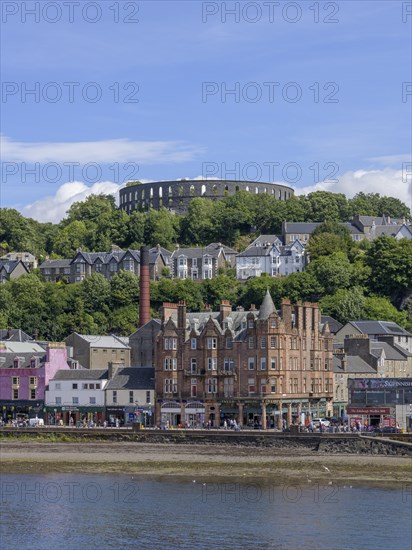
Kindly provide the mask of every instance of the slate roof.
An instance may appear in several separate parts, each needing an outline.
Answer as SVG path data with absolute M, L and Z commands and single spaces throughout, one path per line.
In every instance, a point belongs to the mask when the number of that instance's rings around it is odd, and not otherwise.
M 53 379 L 54 380 L 106 380 L 108 377 L 108 369 L 76 369 L 64 370 L 60 369 L 62 370 L 57 371 Z
M 324 324 L 328 322 L 330 331 L 333 335 L 334 334 L 343 327 L 343 324 L 338 321 L 332 317 L 330 316 L 322 315 L 321 318 L 321 323 Z
M 345 356 L 346 360 L 346 369 L 344 370 L 341 365 L 341 362 L 338 357 L 334 356 L 333 359 L 333 368 L 335 374 L 344 373 L 369 373 L 376 374 L 376 370 L 372 366 L 368 365 L 365 361 L 358 356 Z
M 73 260 L 69 259 L 57 259 L 55 260 L 46 260 L 39 266 L 39 270 L 40 269 L 65 268 L 70 267 L 71 261 Z
M 383 349 L 386 359 L 390 360 L 403 361 L 407 360 L 405 356 L 400 353 L 396 349 L 386 342 L 371 341 L 371 354 L 376 357 L 380 357 Z
M 3 342 L 2 343 L 6 349 L 0 353 L 10 353 L 19 354 L 23 353 L 38 354 L 44 354 L 45 352 L 44 348 L 37 343 L 33 341 L 27 341 L 23 342 L 17 341 L 12 341 L 8 340 Z
M 383 321 L 367 320 L 358 320 L 356 321 L 349 321 L 349 325 L 350 324 L 363 334 L 373 335 L 386 334 L 397 336 L 407 336 L 412 337 L 412 334 L 407 331 L 394 322 Z
M 283 245 L 278 242 L 271 243 L 268 245 L 260 245 L 256 246 L 252 243 L 250 246 L 236 256 L 239 257 L 258 257 L 269 256 L 272 250 L 274 249 L 279 252 L 281 256 L 292 256 L 292 249 L 298 242 L 304 250 L 304 246 L 299 240 L 295 240 L 294 242 L 287 245 Z
M 231 255 L 237 254 L 237 251 L 221 243 L 211 243 L 204 248 L 209 249 L 213 249 L 218 250 L 223 249 L 226 255 Z
M 221 250 L 220 249 L 216 249 L 205 247 L 192 247 L 188 248 L 179 248 L 174 251 L 171 256 L 173 259 L 178 258 L 181 254 L 189 258 L 200 258 L 206 255 L 215 258 L 217 258 Z
M 154 378 L 155 376 L 155 368 L 126 367 L 118 370 L 113 378 L 106 384 L 105 390 L 120 390 L 124 389 L 137 390 L 150 390 L 155 388 Z
M 93 347 L 98 348 L 116 348 L 127 349 L 129 348 L 128 341 L 128 337 L 119 337 L 108 335 L 110 336 L 105 335 L 101 336 L 97 335 L 84 335 L 76 333 L 75 334 L 87 342 Z
M 0 341 L 6 341 L 23 342 L 32 341 L 33 338 L 20 329 L 0 329 Z
M 267 290 L 264 298 L 260 307 L 259 312 L 258 319 L 263 320 L 265 320 L 269 318 L 269 317 L 272 313 L 276 313 L 276 309 L 274 303 L 270 294 L 269 290 Z
M 16 268 L 20 263 L 24 268 L 25 268 L 28 273 L 29 271 L 25 263 L 19 260 L 0 260 L 0 271 L 3 270 L 8 274 L 11 274 Z

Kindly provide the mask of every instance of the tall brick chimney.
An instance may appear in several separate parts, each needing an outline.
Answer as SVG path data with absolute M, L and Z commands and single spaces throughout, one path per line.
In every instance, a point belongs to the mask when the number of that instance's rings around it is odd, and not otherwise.
M 140 251 L 140 292 L 139 315 L 139 327 L 141 327 L 150 321 L 150 285 L 149 262 L 149 248 L 146 246 L 141 246 Z

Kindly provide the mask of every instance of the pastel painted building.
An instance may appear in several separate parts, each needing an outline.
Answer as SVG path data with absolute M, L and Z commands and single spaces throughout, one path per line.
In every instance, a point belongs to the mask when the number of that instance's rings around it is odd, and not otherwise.
M 26 415 L 43 417 L 45 390 L 51 380 L 60 369 L 70 370 L 67 360 L 67 352 L 65 343 L 59 342 L 51 342 L 47 344 L 46 350 L 38 344 L 33 342 L 8 342 L 0 342 L 0 401 L 1 415 L 4 421 Z

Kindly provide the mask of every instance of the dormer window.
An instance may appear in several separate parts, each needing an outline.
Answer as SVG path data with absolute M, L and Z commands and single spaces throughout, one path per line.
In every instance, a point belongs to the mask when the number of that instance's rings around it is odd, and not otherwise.
M 18 358 L 15 358 L 13 361 L 13 368 L 19 368 L 20 364 L 20 362 Z
M 187 264 L 187 258 L 182 256 L 180 257 L 179 258 L 179 266 L 186 266 Z
M 36 358 L 31 358 L 30 361 L 30 368 L 36 368 L 37 364 L 37 362 Z

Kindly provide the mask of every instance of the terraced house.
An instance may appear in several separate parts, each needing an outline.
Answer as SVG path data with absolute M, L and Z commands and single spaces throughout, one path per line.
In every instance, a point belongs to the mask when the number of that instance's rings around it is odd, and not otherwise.
M 130 249 L 125 251 L 116 246 L 112 246 L 112 250 L 108 252 L 86 252 L 79 249 L 72 259 L 48 260 L 42 263 L 39 269 L 44 279 L 48 282 L 55 282 L 64 279 L 70 283 L 79 283 L 89 276 L 94 273 L 100 273 L 108 280 L 114 275 L 122 270 L 130 272 L 136 275 L 140 275 L 140 251 Z M 168 265 L 168 257 L 160 247 L 153 247 L 149 253 L 149 271 L 151 279 L 155 280 L 159 278 L 163 268 Z
M 252 306 L 249 312 L 239 308 L 233 312 L 229 302 L 222 301 L 219 312 L 206 311 L 187 314 L 185 303 L 163 305 L 161 327 L 156 342 L 155 376 L 157 401 L 156 406 L 156 424 L 200 426 L 207 424 L 218 427 L 224 420 L 234 419 L 241 425 L 268 427 L 282 427 L 284 422 L 291 424 L 293 420 L 308 420 L 312 414 L 332 414 L 333 384 L 332 337 L 327 323 L 322 325 L 317 304 L 308 303 L 292 305 L 289 300 L 283 300 L 279 314 L 268 291 L 259 311 Z

